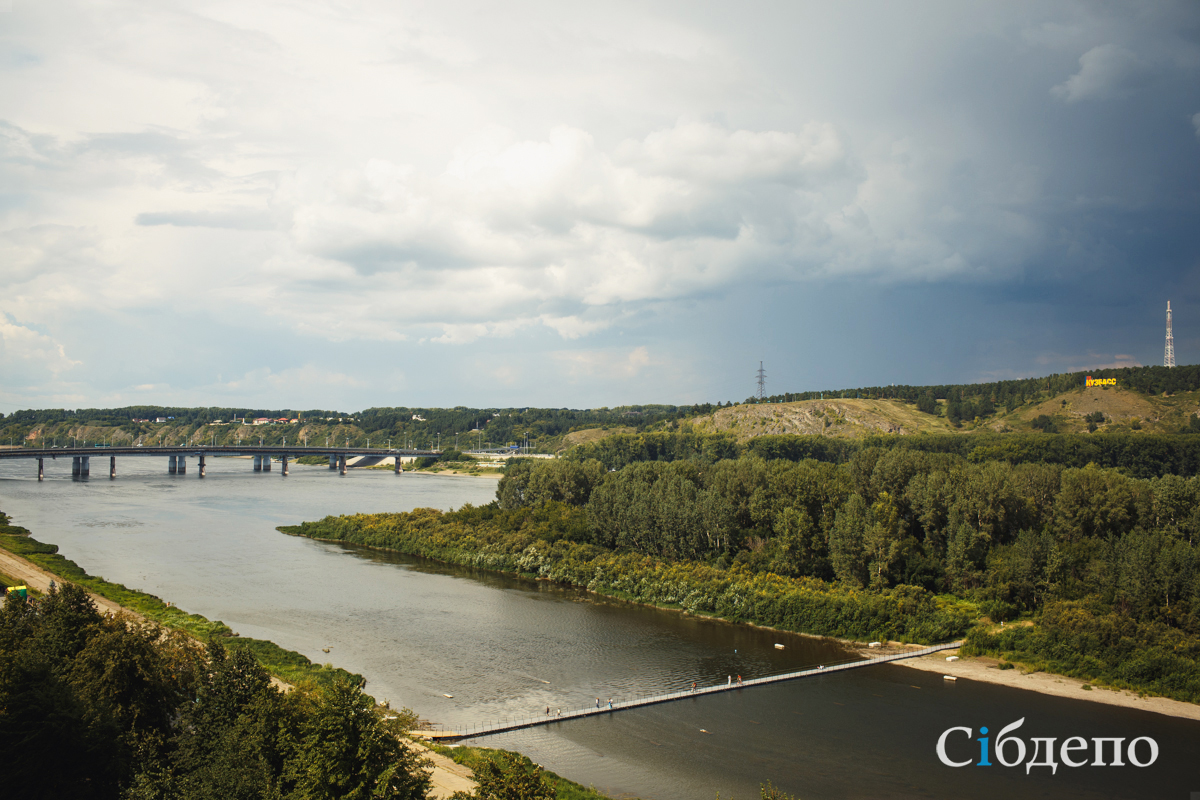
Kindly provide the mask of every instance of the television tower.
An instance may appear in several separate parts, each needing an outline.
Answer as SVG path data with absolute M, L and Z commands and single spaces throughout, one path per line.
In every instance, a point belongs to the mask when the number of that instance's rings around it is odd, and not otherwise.
M 1173 342 L 1172 319 L 1172 314 L 1169 301 L 1168 300 L 1166 316 L 1166 334 L 1164 356 L 1164 366 L 1168 368 L 1175 368 L 1175 358 Z
M 762 401 L 765 397 L 766 374 L 763 368 L 763 362 L 760 360 L 760 367 L 757 372 L 757 389 L 756 396 L 759 401 Z

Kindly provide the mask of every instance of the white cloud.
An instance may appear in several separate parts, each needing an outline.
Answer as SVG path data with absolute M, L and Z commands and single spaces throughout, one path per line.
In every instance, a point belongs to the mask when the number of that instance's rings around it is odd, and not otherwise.
M 639 346 L 628 350 L 601 349 L 566 351 L 561 351 L 551 355 L 557 367 L 570 380 L 590 379 L 611 380 L 626 380 L 638 377 L 649 367 L 660 365 L 652 358 L 646 346 Z
M 396 4 L 367 0 L 338 4 L 202 0 L 187 7 L 142 0 L 108 3 L 25 3 L 5 19 L 5 59 L 0 64 L 0 315 L 65 347 L 110 391 L 148 384 L 182 401 L 190 380 L 220 394 L 221 387 L 140 358 L 119 378 L 103 368 L 95 325 L 135 349 L 149 341 L 196 376 L 240 374 L 269 363 L 276 379 L 297 364 L 353 376 L 355 360 L 413 353 L 462 367 L 496 338 L 528 375 L 536 348 L 577 348 L 585 354 L 570 369 L 653 380 L 612 348 L 624 332 L 745 292 L 814 291 L 836 284 L 995 284 L 1079 273 L 1100 253 L 1113 265 L 1126 256 L 1115 216 L 1141 210 L 1180 160 L 1141 130 L 1194 113 L 1200 48 L 1185 38 L 1191 5 L 1168 1 L 1148 10 L 1027 4 L 944 4 L 931 16 L 869 2 L 872 25 L 835 3 L 769 3 L 755 15 L 704 2 L 683 13 L 669 4 Z M 1087 126 L 1096 148 L 1115 132 L 1098 100 L 1137 90 L 1175 98 L 1169 111 L 1130 121 L 1120 146 L 1145 154 L 1143 180 L 1115 179 L 1116 160 L 1100 162 L 1069 125 Z M 265 375 L 227 389 L 268 395 L 277 388 Z M 756 328 L 735 309 L 728 323 L 732 342 Z M 86 384 L 47 388 L 39 397 L 89 396 Z M 1070 116 L 1052 111 L 1060 100 L 1073 105 Z
M 1079 58 L 1080 70 L 1064 82 L 1053 87 L 1051 91 L 1057 97 L 1071 104 L 1086 99 L 1099 99 L 1126 94 L 1133 89 L 1146 67 L 1135 53 L 1122 46 L 1110 43 L 1093 47 Z
M 644 140 L 627 142 L 618 150 L 618 157 L 629 163 L 642 166 L 647 172 L 670 175 L 705 184 L 735 184 L 754 181 L 764 181 L 800 185 L 808 177 L 845 168 L 847 155 L 841 138 L 830 123 L 807 123 L 799 132 L 726 130 L 712 124 L 682 121 L 671 129 L 651 132 Z
M 332 385 L 344 388 L 361 388 L 364 384 L 362 380 L 344 372 L 326 369 L 313 364 L 306 364 L 302 366 L 275 371 L 268 367 L 262 367 L 251 371 L 233 380 L 213 384 L 212 390 L 222 393 L 231 393 L 237 396 L 277 398 L 276 402 L 286 404 L 287 394 L 298 395 L 307 393 L 312 386 Z
M 19 365 L 27 369 L 31 367 L 44 369 L 56 377 L 63 371 L 79 366 L 82 362 L 68 358 L 64 346 L 50 337 L 26 327 L 13 323 L 0 313 L 0 362 L 5 365 L 6 371 Z

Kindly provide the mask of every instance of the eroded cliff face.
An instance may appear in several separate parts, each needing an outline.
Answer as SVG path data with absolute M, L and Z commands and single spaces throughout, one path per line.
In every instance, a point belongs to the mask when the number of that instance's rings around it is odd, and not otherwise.
M 950 433 L 956 430 L 943 419 L 919 412 L 914 406 L 896 401 L 839 399 L 835 400 L 815 400 L 778 404 L 744 405 L 723 409 L 695 420 L 693 424 L 698 433 L 732 432 L 740 442 L 759 436 L 787 434 L 821 435 L 844 438 L 853 438 L 882 433 L 907 435 L 922 432 Z

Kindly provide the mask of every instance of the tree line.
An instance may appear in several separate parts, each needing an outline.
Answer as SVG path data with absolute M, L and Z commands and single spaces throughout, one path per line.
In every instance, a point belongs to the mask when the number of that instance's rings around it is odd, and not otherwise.
M 710 462 L 752 454 L 766 460 L 800 461 L 810 459 L 826 463 L 843 464 L 865 450 L 876 449 L 957 455 L 975 463 L 994 460 L 1015 464 L 1053 464 L 1065 467 L 1082 467 L 1090 464 L 1120 470 L 1134 477 L 1147 478 L 1170 474 L 1189 477 L 1200 473 L 1200 436 L 1114 433 L 1080 434 L 1004 434 L 980 432 L 969 435 L 868 436 L 857 440 L 805 435 L 760 436 L 739 444 L 731 434 L 706 434 L 683 431 L 618 434 L 572 448 L 567 455 L 568 460 L 596 460 L 611 471 L 639 462 L 691 460 Z
M 631 599 L 812 633 L 930 641 L 963 634 L 975 618 L 997 623 L 1023 617 L 1048 621 L 999 640 L 972 638 L 981 649 L 1018 645 L 1063 672 L 1081 668 L 1062 656 L 1065 641 L 1084 654 L 1090 677 L 1200 701 L 1200 477 L 1166 473 L 1155 445 L 1132 460 L 1151 475 L 1137 478 L 1131 469 L 1034 460 L 1035 448 L 1020 458 L 985 458 L 1014 452 L 970 450 L 967 456 L 946 449 L 828 443 L 816 437 L 775 437 L 766 451 L 830 446 L 829 458 L 765 458 L 752 447 L 731 458 L 716 458 L 709 438 L 687 435 L 627 437 L 626 443 L 601 443 L 589 452 L 629 462 L 613 467 L 598 458 L 511 461 L 499 484 L 495 504 L 443 514 L 428 510 L 396 515 L 357 515 L 306 523 L 288 532 L 399 550 L 472 566 L 531 574 Z M 1130 658 L 1130 641 L 1158 643 L 1161 658 Z M 631 460 L 636 452 L 661 456 L 658 460 Z M 1096 633 L 1126 638 L 1114 643 Z
M 642 405 L 582 410 L 526 408 L 515 409 L 423 408 L 374 408 L 350 413 L 332 410 L 317 410 L 135 406 L 113 409 L 57 409 L 23 410 L 0 416 L 0 435 L 21 442 L 35 430 L 40 431 L 39 439 L 69 439 L 78 427 L 100 428 L 107 437 L 117 436 L 118 442 L 128 444 L 140 438 L 147 442 L 181 444 L 197 437 L 220 444 L 236 444 L 238 435 L 245 432 L 235 426 L 210 427 L 213 422 L 251 421 L 257 418 L 297 420 L 311 435 L 310 442 L 322 445 L 327 436 L 340 443 L 349 440 L 352 445 L 385 445 L 389 439 L 395 447 L 410 444 L 421 449 L 454 446 L 464 450 L 480 445 L 498 447 L 529 440 L 534 443 L 558 439 L 574 429 L 608 426 L 628 427 L 638 430 L 712 411 L 715 406 L 703 404 L 691 406 Z M 288 437 L 294 442 L 300 431 L 294 426 L 267 425 L 254 428 L 254 438 L 262 437 L 267 444 L 278 444 Z M 167 421 L 164 425 L 152 422 L 160 418 Z
M 967 384 L 911 385 L 874 386 L 844 389 L 780 393 L 766 398 L 766 402 L 788 402 L 819 399 L 894 399 L 916 404 L 938 399 L 962 403 L 969 401 L 976 402 L 986 399 L 992 409 L 1002 405 L 1010 410 L 1030 400 L 1052 396 L 1083 387 L 1088 376 L 1099 378 L 1116 378 L 1119 386 L 1147 394 L 1156 394 L 1195 391 L 1200 389 L 1200 365 L 1184 365 L 1173 368 L 1155 366 L 1110 368 L 1019 379 Z M 937 407 L 927 405 L 921 409 L 933 413 Z M 760 402 L 755 398 L 747 398 L 746 403 Z

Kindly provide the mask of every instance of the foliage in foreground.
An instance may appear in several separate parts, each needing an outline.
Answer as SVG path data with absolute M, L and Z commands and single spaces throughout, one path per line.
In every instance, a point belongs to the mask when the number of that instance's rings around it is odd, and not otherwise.
M 273 687 L 268 674 L 247 649 L 228 650 L 215 639 L 204 649 L 191 638 L 153 624 L 100 614 L 83 588 L 68 583 L 38 599 L 8 598 L 0 612 L 0 754 L 0 785 L 20 789 L 25 797 L 120 798 L 135 800 L 222 798 L 273 798 L 277 800 L 424 798 L 429 780 L 420 757 L 399 738 L 415 718 L 409 713 L 388 718 L 356 684 L 340 681 L 321 688 L 308 682 L 285 694 Z
M 456 762 L 473 770 L 481 787 L 471 794 L 459 793 L 458 798 L 479 798 L 538 797 L 538 794 L 522 794 L 521 791 L 540 792 L 558 800 L 610 800 L 607 796 L 542 768 L 520 753 L 499 749 L 459 746 L 455 747 L 435 747 L 438 751 L 450 757 Z M 533 774 L 537 776 L 537 780 L 532 779 Z
M 169 629 L 185 632 L 202 641 L 214 637 L 226 638 L 229 648 L 249 650 L 274 675 L 286 682 L 314 681 L 325 686 L 341 680 L 362 684 L 362 676 L 328 665 L 317 665 L 301 654 L 287 650 L 268 640 L 235 637 L 232 630 L 222 622 L 209 620 L 200 615 L 188 613 L 173 605 L 169 606 L 157 597 L 91 576 L 73 561 L 59 554 L 57 545 L 43 543 L 31 537 L 26 529 L 8 524 L 7 518 L 0 514 L 0 547 L 22 557 L 55 574 Z

